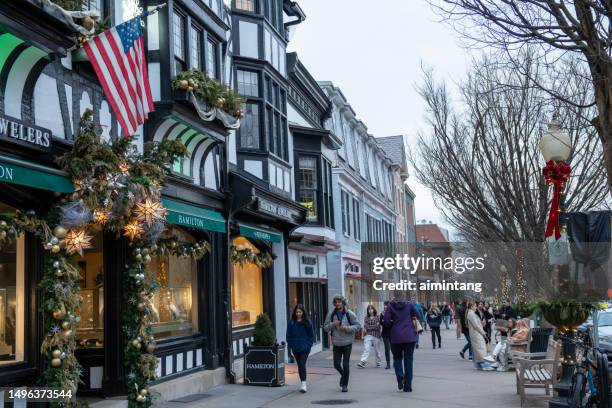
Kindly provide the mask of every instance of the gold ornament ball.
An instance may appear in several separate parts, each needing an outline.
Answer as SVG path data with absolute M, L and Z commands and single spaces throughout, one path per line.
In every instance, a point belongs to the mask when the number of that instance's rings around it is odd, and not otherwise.
M 55 254 L 59 253 L 61 249 L 59 245 L 53 245 L 51 249 L 51 252 Z
M 83 21 L 83 27 L 89 31 L 91 31 L 94 27 L 95 21 L 90 17 L 86 17 Z
M 54 312 L 53 310 L 53 315 L 54 319 L 58 320 L 63 318 L 65 314 L 63 311 L 59 310 L 55 310 Z
M 192 86 L 188 86 L 187 89 L 188 92 L 193 92 L 194 88 Z
M 2 220 L 1 222 L 0 220 L 0 227 L 3 228 L 7 227 L 7 225 L 6 221 Z
M 72 330 L 63 330 L 62 332 L 62 336 L 64 340 L 68 340 L 72 334 Z
M 144 262 L 147 263 L 148 263 L 152 260 L 151 259 L 150 255 L 146 255 L 144 258 Z
M 139 340 L 135 339 L 133 341 L 132 339 L 131 345 L 136 348 L 139 349 L 141 348 L 141 344 Z
M 143 402 L 145 401 L 145 397 L 144 396 L 139 394 L 138 396 L 137 394 L 136 401 L 139 402 Z
M 138 310 L 142 312 L 143 311 L 145 310 L 145 304 L 143 303 L 139 303 L 137 306 Z
M 154 343 L 149 343 L 146 348 L 146 350 L 148 353 L 152 353 L 154 352 L 156 348 L 156 344 Z
M 55 358 L 59 358 L 61 355 L 61 351 L 58 349 L 52 351 L 52 356 L 55 360 Z
M 184 90 L 186 90 L 188 88 L 189 84 L 187 80 L 180 80 L 179 83 L 179 87 Z
M 63 226 L 59 225 L 54 228 L 53 233 L 58 239 L 62 239 L 66 236 L 67 232 L 67 231 Z
M 145 396 L 148 394 L 148 390 L 146 388 L 142 388 L 139 393 L 140 395 Z
M 63 328 L 61 329 L 68 330 L 70 327 L 70 323 L 68 321 L 64 321 L 61 326 Z
M 0 232 L 0 239 L 5 239 L 7 236 L 7 232 L 3 230 L 1 231 Z
M 56 277 L 60 277 L 63 276 L 63 272 L 62 271 L 58 269 L 57 271 L 56 269 L 55 275 Z
M 137 254 L 136 256 L 135 254 L 135 258 L 137 261 L 141 261 L 142 260 L 142 256 L 141 254 Z
M 59 358 L 53 358 L 51 361 L 51 366 L 56 368 L 61 366 L 62 364 L 62 360 Z

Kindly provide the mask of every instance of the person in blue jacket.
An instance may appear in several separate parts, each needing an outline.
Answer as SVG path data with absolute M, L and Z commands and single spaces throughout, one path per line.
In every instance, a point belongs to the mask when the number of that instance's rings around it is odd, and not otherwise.
M 308 318 L 306 311 L 303 305 L 299 304 L 294 307 L 291 319 L 288 321 L 286 336 L 287 343 L 292 351 L 294 357 L 298 367 L 298 371 L 301 383 L 300 392 L 306 393 L 307 389 L 306 380 L 306 364 L 311 348 L 315 341 L 315 334 L 313 324 Z

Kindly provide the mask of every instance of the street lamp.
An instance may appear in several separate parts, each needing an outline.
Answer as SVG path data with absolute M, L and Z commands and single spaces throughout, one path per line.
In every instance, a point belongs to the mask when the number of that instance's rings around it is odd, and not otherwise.
M 562 129 L 558 120 L 555 115 L 548 126 L 548 130 L 543 135 L 540 140 L 539 145 L 542 154 L 546 162 L 552 161 L 555 162 L 561 162 L 566 161 L 569 159 L 571 152 L 571 138 L 568 131 Z

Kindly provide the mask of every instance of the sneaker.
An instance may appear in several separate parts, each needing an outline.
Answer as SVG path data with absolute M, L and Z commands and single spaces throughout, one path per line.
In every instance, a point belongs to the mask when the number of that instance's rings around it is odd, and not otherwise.
M 387 364 L 385 368 L 386 369 L 390 369 L 390 364 Z
M 345 385 L 343 385 L 341 391 L 342 392 L 346 392 L 348 391 L 348 387 Z
M 416 345 L 416 349 L 418 349 L 419 348 L 419 344 L 417 343 Z
M 462 359 L 465 359 L 465 353 L 462 351 L 459 352 L 459 353 Z
M 300 392 L 302 393 L 306 393 L 307 391 L 307 385 L 306 381 L 302 381 L 301 383 Z
M 472 361 L 473 359 L 473 357 L 471 356 L 469 356 L 469 360 Z
M 493 367 L 489 366 L 485 367 L 484 368 L 483 366 L 482 371 L 494 371 L 495 369 Z
M 377 362 L 376 365 L 377 368 L 379 368 L 383 365 L 379 362 Z
M 496 368 L 497 368 L 501 365 L 497 362 L 496 362 L 492 364 L 491 367 Z
M 410 387 L 411 388 L 407 388 L 403 389 L 403 392 L 412 392 L 412 388 Z
M 399 390 L 403 390 L 404 384 L 403 378 L 398 378 L 397 381 L 398 384 L 398 388 Z
M 489 355 L 488 355 L 484 357 L 484 360 L 488 361 L 492 363 L 495 362 L 495 358 L 493 356 Z
M 504 366 L 500 366 L 496 368 L 496 371 L 499 372 L 506 372 L 508 371 L 507 368 L 503 367 Z
M 367 364 L 367 362 L 361 361 L 358 364 L 357 362 L 357 366 L 361 368 L 365 368 Z

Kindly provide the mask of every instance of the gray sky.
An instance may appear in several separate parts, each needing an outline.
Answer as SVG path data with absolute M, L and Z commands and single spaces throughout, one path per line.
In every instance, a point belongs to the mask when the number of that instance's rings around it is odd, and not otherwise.
M 289 51 L 296 51 L 301 61 L 317 80 L 329 80 L 342 89 L 350 104 L 374 136 L 405 134 L 410 145 L 415 143 L 415 135 L 420 130 L 425 130 L 423 103 L 414 86 L 422 80 L 421 64 L 433 67 L 437 77 L 455 81 L 463 76 L 469 58 L 465 50 L 460 47 L 455 34 L 446 24 L 438 22 L 438 18 L 424 0 L 300 0 L 299 3 L 308 18 L 296 28 L 289 46 Z M 418 221 L 423 218 L 444 224 L 429 192 L 411 177 L 408 184 L 416 192 L 416 215 Z

